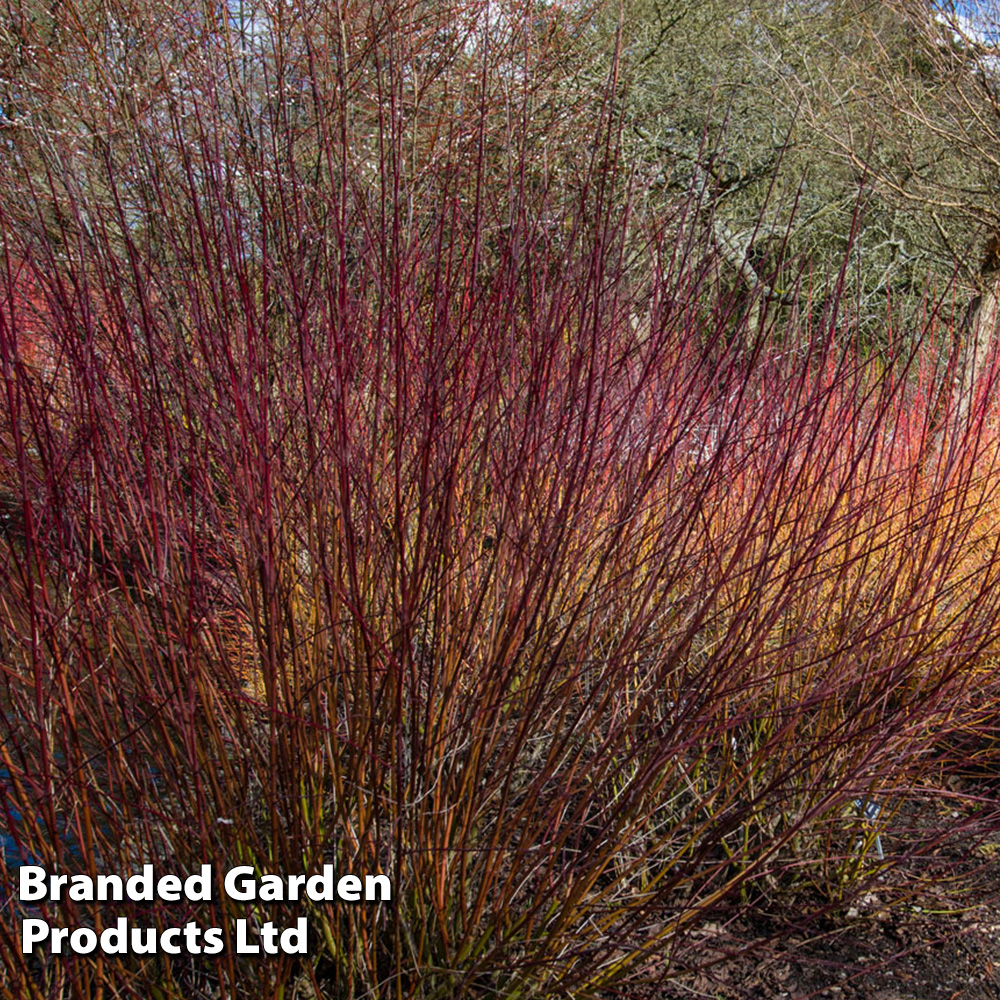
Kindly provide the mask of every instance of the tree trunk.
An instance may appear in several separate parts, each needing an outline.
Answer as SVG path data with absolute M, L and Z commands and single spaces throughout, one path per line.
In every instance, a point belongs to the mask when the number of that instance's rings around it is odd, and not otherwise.
M 926 466 L 937 464 L 945 457 L 947 466 L 951 464 L 969 426 L 980 378 L 989 366 L 1000 318 L 1000 237 L 994 236 L 989 239 L 981 271 L 983 291 L 971 301 L 957 335 L 959 342 L 957 365 L 954 375 L 942 390 L 935 413 L 932 417 Z

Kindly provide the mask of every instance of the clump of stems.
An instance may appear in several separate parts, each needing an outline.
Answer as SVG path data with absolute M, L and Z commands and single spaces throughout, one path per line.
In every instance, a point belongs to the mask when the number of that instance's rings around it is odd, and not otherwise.
M 392 906 L 192 904 L 110 909 L 66 902 L 41 908 L 56 923 L 102 926 L 123 913 L 137 922 L 231 927 L 235 919 L 310 921 L 309 956 L 70 957 L 57 960 L 20 956 L 19 907 L 8 896 L 0 913 L 5 989 L 19 996 L 279 997 L 306 983 L 326 997 L 593 996 L 696 963 L 689 930 L 784 898 L 819 913 L 901 858 L 888 834 L 883 864 L 867 849 L 898 807 L 941 770 L 994 759 L 1000 605 L 993 368 L 958 420 L 941 419 L 945 369 L 936 317 L 878 358 L 859 350 L 835 282 L 817 298 L 803 279 L 796 312 L 751 309 L 718 289 L 705 231 L 690 203 L 639 239 L 618 148 L 613 79 L 598 87 L 581 155 L 579 122 L 553 120 L 547 157 L 529 125 L 552 54 L 465 10 L 469 25 L 420 84 L 435 37 L 390 11 L 377 24 L 304 22 L 260 58 L 222 29 L 199 48 L 149 47 L 143 57 L 169 82 L 88 153 L 52 96 L 49 129 L 18 134 L 25 151 L 1 169 L 23 198 L 4 212 L 0 291 L 0 815 L 9 891 L 18 862 L 87 873 L 253 866 L 260 872 L 388 872 L 394 883 Z M 852 801 L 884 802 L 880 827 L 863 823 Z

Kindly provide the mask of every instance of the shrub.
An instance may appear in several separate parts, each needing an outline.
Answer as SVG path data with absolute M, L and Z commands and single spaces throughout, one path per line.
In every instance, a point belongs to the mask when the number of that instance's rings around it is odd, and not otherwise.
M 65 872 L 184 872 L 246 864 L 261 872 L 389 872 L 392 906 L 193 904 L 88 908 L 68 901 L 41 909 L 57 923 L 103 926 L 122 913 L 141 924 L 223 926 L 228 948 L 217 957 L 21 957 L 18 905 L 4 907 L 5 987 L 15 995 L 283 996 L 306 984 L 325 996 L 591 995 L 694 963 L 688 930 L 779 897 L 814 912 L 860 890 L 879 869 L 853 800 L 885 803 L 882 820 L 951 754 L 985 756 L 996 675 L 995 428 L 986 390 L 937 452 L 931 448 L 938 372 L 934 323 L 887 359 L 862 357 L 832 295 L 819 318 L 788 320 L 778 345 L 755 335 L 724 298 L 705 311 L 705 279 L 680 221 L 654 242 L 648 327 L 631 323 L 638 303 L 610 83 L 577 188 L 533 158 L 510 163 L 501 198 L 496 163 L 485 155 L 497 109 L 485 89 L 507 65 L 484 58 L 477 110 L 441 126 L 433 183 L 414 169 L 394 101 L 411 94 L 404 26 L 390 23 L 352 83 L 384 99 L 356 135 L 357 109 L 316 70 L 310 158 L 291 115 L 303 98 L 277 89 L 255 138 L 240 131 L 223 48 L 190 54 L 187 91 L 149 109 L 168 126 L 162 140 L 136 127 L 133 173 L 109 153 L 74 182 L 48 165 L 15 178 L 38 202 L 65 199 L 68 238 L 55 242 L 11 214 L 0 298 L 0 360 L 6 404 L 0 458 L 5 517 L 0 559 L 3 654 L 0 760 L 9 867 L 28 860 Z M 230 945 L 236 918 L 290 923 L 304 912 L 311 931 L 308 957 L 241 958 Z M 306 63 L 322 42 L 317 29 L 302 36 Z M 43 322 L 25 319 L 26 287 Z

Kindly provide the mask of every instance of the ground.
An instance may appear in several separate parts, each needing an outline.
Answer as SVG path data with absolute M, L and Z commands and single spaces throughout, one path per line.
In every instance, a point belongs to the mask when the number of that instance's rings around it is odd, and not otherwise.
M 702 941 L 691 958 L 717 957 L 718 963 L 655 988 L 655 1000 L 738 1000 L 803 1000 L 814 997 L 861 1000 L 1000 1000 L 1000 797 L 980 784 L 952 788 L 901 809 L 886 836 L 887 848 L 905 853 L 897 866 L 879 876 L 869 892 L 805 925 L 791 913 L 762 914 L 753 920 L 727 925 L 708 921 L 697 932 Z M 907 853 L 931 828 L 940 828 L 942 819 L 954 823 L 955 837 L 919 855 Z M 887 907 L 886 900 L 903 895 L 903 901 Z

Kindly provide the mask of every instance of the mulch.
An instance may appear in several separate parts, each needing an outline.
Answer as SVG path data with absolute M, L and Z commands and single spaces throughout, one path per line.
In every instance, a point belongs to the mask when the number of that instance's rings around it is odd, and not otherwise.
M 800 909 L 776 902 L 769 913 L 764 902 L 757 912 L 730 921 L 708 920 L 693 932 L 687 947 L 679 952 L 669 979 L 628 994 L 648 1000 L 803 1000 L 823 997 L 838 1000 L 1000 1000 L 1000 789 L 954 783 L 898 810 L 884 837 L 890 866 L 874 876 L 863 892 L 837 906 L 813 901 L 814 916 L 807 919 L 811 901 L 800 900 Z

